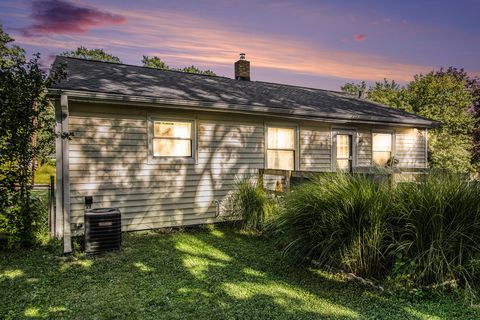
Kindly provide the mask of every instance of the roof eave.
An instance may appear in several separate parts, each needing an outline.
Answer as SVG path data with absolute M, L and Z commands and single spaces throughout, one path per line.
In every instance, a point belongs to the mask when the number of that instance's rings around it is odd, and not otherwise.
M 241 114 L 262 115 L 272 117 L 337 123 L 382 124 L 387 125 L 409 127 L 413 126 L 421 128 L 433 128 L 438 127 L 441 123 L 431 120 L 422 119 L 397 122 L 395 121 L 389 121 L 383 117 L 336 117 L 325 115 L 315 115 L 305 112 L 280 112 L 272 113 L 269 107 L 261 106 L 255 106 L 235 105 L 220 103 L 189 100 L 166 99 L 154 97 L 116 94 L 100 92 L 51 88 L 48 91 L 48 95 L 52 97 L 57 97 L 62 94 L 69 96 L 73 101 L 111 103 L 149 106 L 154 107 L 168 106 L 180 109 L 187 109 L 191 110 L 192 107 L 199 111 L 208 111 L 225 112 Z

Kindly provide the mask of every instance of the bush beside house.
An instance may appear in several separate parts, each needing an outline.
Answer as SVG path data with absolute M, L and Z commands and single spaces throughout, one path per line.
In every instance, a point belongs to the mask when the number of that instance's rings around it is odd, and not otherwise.
M 480 282 L 480 183 L 467 181 L 462 176 L 446 174 L 432 174 L 415 183 L 403 183 L 393 186 L 386 181 L 373 180 L 363 175 L 331 174 L 316 176 L 309 182 L 295 188 L 285 196 L 284 205 L 262 230 L 274 239 L 287 256 L 300 263 L 311 262 L 321 266 L 383 281 L 392 280 L 398 286 L 429 288 L 448 285 L 469 288 L 477 286 Z M 262 207 L 261 203 L 267 197 L 257 197 L 257 207 Z

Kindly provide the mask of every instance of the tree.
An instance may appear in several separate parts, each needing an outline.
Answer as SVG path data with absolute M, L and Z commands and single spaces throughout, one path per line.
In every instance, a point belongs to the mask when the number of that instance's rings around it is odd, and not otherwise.
M 7 33 L 4 33 L 2 25 L 0 25 L 0 66 L 1 70 L 12 67 L 17 64 L 25 61 L 25 50 L 19 46 L 10 44 L 14 41 Z
M 370 87 L 367 92 L 367 96 L 368 100 L 369 100 L 383 104 L 393 108 L 407 111 L 412 112 L 412 108 L 409 103 L 408 98 L 408 93 L 405 88 L 401 86 L 393 80 L 391 82 L 384 78 L 384 82 L 376 82 L 374 87 Z
M 472 135 L 475 123 L 475 117 L 469 112 L 473 102 L 473 95 L 467 88 L 465 80 L 458 78 L 454 75 L 442 71 L 438 72 L 432 72 L 425 75 L 416 75 L 411 83 L 407 87 L 410 105 L 415 113 L 441 122 L 441 127 L 430 131 L 429 150 L 429 162 L 433 168 L 442 168 L 457 172 L 465 172 L 471 170 L 472 146 Z
M 472 93 L 473 97 L 473 101 L 472 106 L 469 111 L 473 116 L 476 120 L 473 131 L 472 138 L 473 142 L 472 159 L 472 164 L 478 172 L 480 168 L 480 78 L 476 77 L 471 77 L 463 70 L 465 69 L 450 67 L 447 69 L 440 69 L 439 74 L 447 74 L 451 75 L 457 79 L 458 81 L 462 81 L 466 84 L 466 88 Z
M 366 90 L 366 83 L 367 82 L 363 81 L 359 84 L 356 84 L 352 82 L 348 82 L 341 86 L 341 91 L 348 93 L 357 97 L 360 95 L 360 92 L 365 92 Z
M 103 49 L 95 48 L 97 49 L 88 49 L 82 46 L 72 51 L 65 51 L 60 54 L 62 56 L 78 58 L 86 59 L 91 60 L 109 62 L 118 63 L 122 63 L 120 59 L 117 57 L 105 52 Z
M 161 69 L 168 70 L 178 71 L 190 73 L 200 74 L 212 76 L 216 76 L 216 75 L 213 71 L 209 70 L 202 70 L 198 68 L 193 65 L 188 67 L 180 68 L 171 68 L 163 61 L 158 57 L 156 56 L 143 56 L 142 63 L 144 67 L 148 67 Z
M 201 74 L 211 76 L 216 76 L 216 75 L 213 71 L 209 70 L 201 70 L 193 65 L 192 66 L 186 67 L 185 67 L 182 69 L 178 69 L 178 71 L 180 71 L 190 73 Z
M 146 67 L 162 69 L 170 69 L 168 65 L 158 57 L 156 56 L 151 57 L 147 56 L 144 55 L 142 61 L 143 66 Z
M 394 81 L 389 82 L 385 79 L 368 88 L 367 93 L 367 99 L 396 109 L 400 109 L 415 113 L 441 122 L 442 126 L 436 129 L 430 130 L 429 141 L 429 163 L 431 167 L 445 169 L 458 172 L 464 172 L 472 170 L 475 165 L 478 169 L 480 161 L 480 82 L 478 78 L 470 78 L 464 70 L 450 67 L 436 72 L 431 72 L 425 75 L 416 75 L 413 81 L 406 86 L 402 86 Z M 358 94 L 358 90 L 364 90 L 363 84 L 347 83 L 341 87 L 342 91 Z
M 42 70 L 39 61 L 39 53 L 27 62 L 25 58 L 23 49 L 11 44 L 13 40 L 0 28 L 0 167 L 0 247 L 13 247 L 21 245 L 28 245 L 33 243 L 40 216 L 38 212 L 38 206 L 33 202 L 30 190 L 30 185 L 33 174 L 32 164 L 37 152 L 33 138 L 35 134 L 43 129 L 45 122 L 40 121 L 48 108 L 49 103 L 45 94 L 46 87 L 56 81 L 62 72 L 52 72 L 50 77 Z

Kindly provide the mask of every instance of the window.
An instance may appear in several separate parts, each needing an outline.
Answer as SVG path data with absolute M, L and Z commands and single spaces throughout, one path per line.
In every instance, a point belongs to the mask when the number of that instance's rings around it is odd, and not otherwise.
M 295 128 L 267 127 L 267 168 L 272 169 L 291 170 L 295 169 Z
M 390 133 L 372 133 L 372 159 L 374 164 L 378 166 L 385 166 L 392 157 L 392 141 L 393 135 Z
M 352 135 L 348 134 L 336 134 L 336 166 L 337 170 L 348 171 L 352 171 L 353 154 L 352 149 Z
M 153 136 L 153 157 L 192 157 L 192 122 L 184 121 L 154 121 Z

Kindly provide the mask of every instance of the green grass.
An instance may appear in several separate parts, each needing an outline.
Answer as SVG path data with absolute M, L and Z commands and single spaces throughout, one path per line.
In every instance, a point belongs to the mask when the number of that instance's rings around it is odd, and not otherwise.
M 36 169 L 34 178 L 35 180 L 35 184 L 50 184 L 50 176 L 55 176 L 56 172 L 55 164 L 51 162 L 49 162 L 42 165 Z
M 386 296 L 345 281 L 341 276 L 300 267 L 295 267 L 285 262 L 280 254 L 265 238 L 250 236 L 227 229 L 208 229 L 166 234 L 154 233 L 126 234 L 122 251 L 93 258 L 78 255 L 69 261 L 59 256 L 59 248 L 52 245 L 34 250 L 0 253 L 0 319 L 19 318 L 118 319 L 321 319 L 330 318 L 353 319 L 480 319 L 480 310 L 465 306 L 450 295 L 430 300 L 415 301 Z

